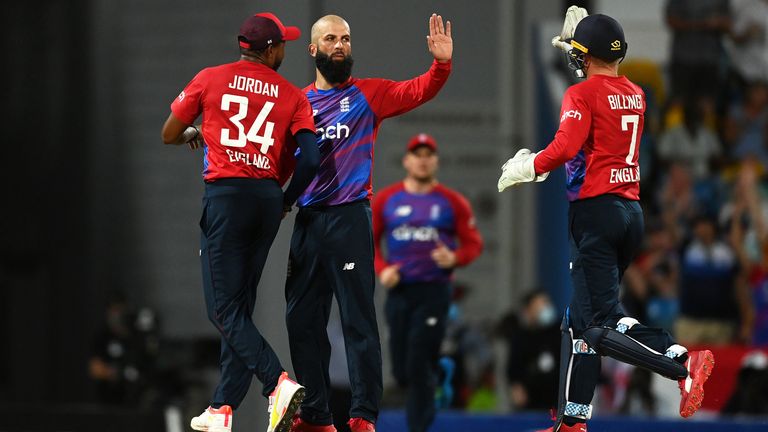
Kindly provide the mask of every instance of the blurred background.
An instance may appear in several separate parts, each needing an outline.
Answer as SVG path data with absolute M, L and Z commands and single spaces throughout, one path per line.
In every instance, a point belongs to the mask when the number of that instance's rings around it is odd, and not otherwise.
M 452 78 L 435 99 L 417 110 L 382 123 L 376 146 L 374 190 L 402 178 L 401 158 L 408 138 L 419 131 L 433 134 L 440 146 L 440 181 L 468 196 L 487 246 L 482 257 L 456 274 L 452 322 L 442 351 L 457 367 L 441 386 L 443 407 L 432 430 L 520 430 L 545 425 L 556 394 L 558 324 L 541 311 L 550 305 L 560 314 L 570 298 L 564 173 L 558 169 L 546 182 L 498 195 L 495 186 L 501 164 L 521 146 L 540 150 L 554 137 L 563 90 L 574 82 L 563 57 L 548 41 L 560 31 L 564 10 L 573 3 L 620 20 L 630 48 L 620 71 L 645 89 L 648 103 L 641 150 L 642 195 L 647 233 L 645 246 L 626 274 L 621 292 L 629 313 L 648 324 L 669 329 L 684 345 L 712 348 L 718 361 L 698 421 L 677 422 L 677 384 L 606 359 L 594 405 L 599 418 L 589 430 L 699 430 L 768 431 L 768 0 L 632 0 L 360 1 L 326 0 L 262 1 L 41 0 L 6 4 L 0 17 L 3 91 L 5 210 L 0 213 L 0 431 L 109 430 L 181 431 L 206 406 L 217 376 L 218 335 L 205 316 L 198 258 L 202 152 L 162 144 L 159 133 L 174 97 L 201 68 L 238 59 L 236 36 L 241 21 L 254 12 L 270 11 L 304 31 L 301 40 L 288 43 L 280 72 L 300 88 L 314 80 L 314 64 L 306 51 L 311 23 L 329 12 L 343 16 L 351 25 L 356 76 L 404 80 L 425 72 L 432 61 L 425 44 L 428 16 L 435 11 L 453 23 L 454 56 Z M 290 361 L 284 319 L 284 281 L 292 218 L 282 223 L 261 282 L 254 320 L 289 369 Z M 385 409 L 378 426 L 381 431 L 404 430 L 401 395 L 394 390 L 385 346 Z M 259 430 L 266 424 L 266 401 L 253 389 L 236 416 L 235 430 Z

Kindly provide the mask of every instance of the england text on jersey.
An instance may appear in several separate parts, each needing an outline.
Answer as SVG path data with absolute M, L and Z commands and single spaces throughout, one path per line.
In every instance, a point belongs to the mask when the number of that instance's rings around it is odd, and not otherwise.
M 610 178 L 609 182 L 612 184 L 620 183 L 639 182 L 640 180 L 640 173 L 638 167 L 624 167 L 626 168 L 614 169 L 610 169 Z
M 227 149 L 226 152 L 229 157 L 229 161 L 233 163 L 244 163 L 245 165 L 252 166 L 259 169 L 269 170 L 271 168 L 269 160 L 266 156 L 259 154 L 254 154 L 239 152 L 237 152 Z

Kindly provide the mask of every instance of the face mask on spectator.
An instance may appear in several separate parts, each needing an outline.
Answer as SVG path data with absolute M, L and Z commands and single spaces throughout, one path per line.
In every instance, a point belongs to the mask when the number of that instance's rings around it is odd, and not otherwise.
M 538 314 L 537 319 L 538 324 L 543 327 L 551 325 L 556 319 L 556 313 L 554 307 L 550 304 L 541 309 Z

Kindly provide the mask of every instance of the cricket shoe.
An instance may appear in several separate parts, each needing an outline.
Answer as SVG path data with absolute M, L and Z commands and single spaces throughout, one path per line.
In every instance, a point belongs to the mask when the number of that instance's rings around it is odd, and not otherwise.
M 701 406 L 704 398 L 704 384 L 712 373 L 715 364 L 713 353 L 709 350 L 690 352 L 684 366 L 688 371 L 688 377 L 678 380 L 681 395 L 681 399 L 679 411 L 681 416 L 685 418 L 692 416 Z
M 282 372 L 279 378 L 277 385 L 269 397 L 269 406 L 268 411 L 270 415 L 269 425 L 266 432 L 290 432 L 294 416 L 305 396 L 305 388 L 289 378 L 287 372 Z
M 375 428 L 374 424 L 367 420 L 362 418 L 357 417 L 349 420 L 348 422 L 351 432 L 375 432 Z
M 296 416 L 293 422 L 292 428 L 289 430 L 292 432 L 337 432 L 336 428 L 332 425 L 315 425 L 307 422 Z
M 232 424 L 232 408 L 228 405 L 222 405 L 221 407 L 216 409 L 209 407 L 199 416 L 192 418 L 190 425 L 192 429 L 197 431 L 218 432 L 231 432 Z

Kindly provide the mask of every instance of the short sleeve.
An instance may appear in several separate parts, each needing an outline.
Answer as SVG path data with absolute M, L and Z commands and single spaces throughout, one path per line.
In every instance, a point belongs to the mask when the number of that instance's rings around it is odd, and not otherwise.
M 197 74 L 175 99 L 171 105 L 171 110 L 178 119 L 187 124 L 192 124 L 202 111 L 202 99 L 205 86 L 205 69 Z

